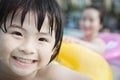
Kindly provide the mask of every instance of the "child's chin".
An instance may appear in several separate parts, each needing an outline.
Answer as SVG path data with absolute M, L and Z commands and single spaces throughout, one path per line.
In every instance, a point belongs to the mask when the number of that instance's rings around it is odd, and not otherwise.
M 36 71 L 30 70 L 29 71 L 27 70 L 16 69 L 12 69 L 13 73 L 16 75 L 21 77 L 28 76 L 35 72 Z
M 13 65 L 11 65 L 10 68 L 13 73 L 18 76 L 27 76 L 33 73 L 37 70 L 37 67 L 33 66 L 35 67 L 28 68 L 24 68 Z

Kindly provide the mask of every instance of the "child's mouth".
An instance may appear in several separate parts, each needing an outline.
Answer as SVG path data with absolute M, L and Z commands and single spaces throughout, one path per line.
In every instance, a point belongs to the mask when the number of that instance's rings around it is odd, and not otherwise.
M 21 65 L 25 66 L 29 66 L 33 64 L 38 62 L 38 60 L 30 59 L 26 58 L 28 59 L 20 57 L 13 56 L 11 57 L 15 60 L 14 61 Z

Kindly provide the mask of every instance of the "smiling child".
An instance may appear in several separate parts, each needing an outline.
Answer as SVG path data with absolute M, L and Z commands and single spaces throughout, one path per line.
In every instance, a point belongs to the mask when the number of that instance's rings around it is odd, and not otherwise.
M 90 79 L 83 75 L 72 70 L 71 70 L 53 62 L 53 60 L 57 55 L 59 51 L 63 32 L 61 16 L 61 12 L 59 7 L 55 0 L 1 0 L 0 3 L 0 53 L 0 80 L 90 80 Z

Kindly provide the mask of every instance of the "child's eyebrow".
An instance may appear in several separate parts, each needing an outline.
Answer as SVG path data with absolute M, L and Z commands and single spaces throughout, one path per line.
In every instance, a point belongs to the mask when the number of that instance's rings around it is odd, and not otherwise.
M 14 24 L 13 24 L 8 27 L 10 28 L 16 28 L 21 29 L 25 31 L 27 30 L 18 25 Z M 52 35 L 48 32 L 49 33 L 45 32 L 40 32 L 38 31 L 40 35 L 43 35 L 52 37 Z
M 14 24 L 10 25 L 11 28 L 18 28 L 23 30 L 26 31 L 25 29 L 18 25 Z M 43 32 L 39 32 L 39 34 L 47 36 L 51 36 L 49 37 L 53 36 L 48 32 L 49 33 L 45 32 L 47 33 Z
M 25 29 L 18 25 L 14 24 L 13 24 L 8 27 L 13 28 L 18 28 L 23 30 L 26 31 Z
M 49 33 L 39 32 L 40 35 L 43 35 L 52 37 L 53 36 Z

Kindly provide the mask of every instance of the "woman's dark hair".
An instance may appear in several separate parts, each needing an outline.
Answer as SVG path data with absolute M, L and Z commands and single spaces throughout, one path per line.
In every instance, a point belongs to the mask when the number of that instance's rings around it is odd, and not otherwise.
M 60 47 L 62 39 L 63 33 L 62 22 L 61 15 L 61 11 L 59 7 L 59 6 L 55 0 L 1 0 L 0 3 L 0 28 L 5 32 L 7 32 L 6 25 L 7 18 L 11 13 L 11 22 L 10 26 L 11 25 L 16 13 L 20 10 L 21 10 L 21 26 L 23 25 L 26 14 L 30 11 L 32 11 L 37 14 L 37 30 L 40 31 L 43 23 L 46 16 L 46 14 L 49 20 L 49 26 L 50 24 L 49 30 L 52 36 L 52 32 L 55 28 L 55 44 L 53 49 L 55 49 L 55 53 L 53 53 L 53 56 L 52 54 L 50 62 L 56 57 L 59 52 Z M 4 26 L 4 27 L 2 26 L 3 24 Z
M 84 9 L 94 9 L 98 11 L 100 15 L 99 18 L 100 16 L 100 22 L 102 25 L 104 21 L 105 11 L 102 7 L 95 5 L 92 5 L 88 6 Z

